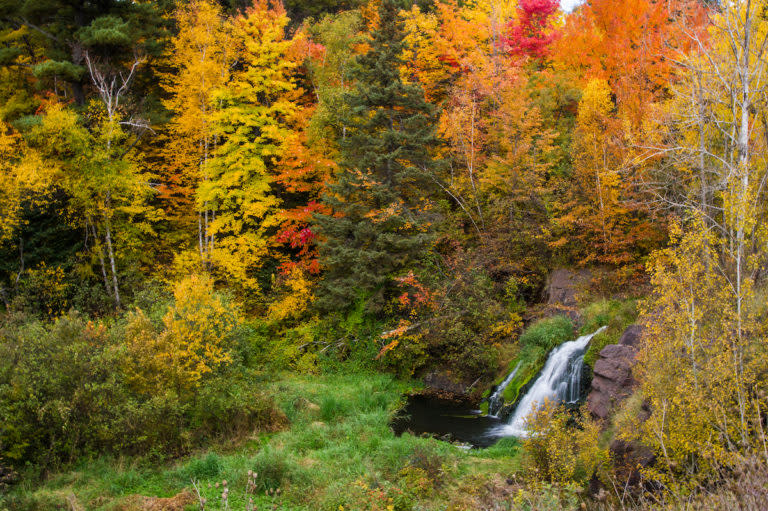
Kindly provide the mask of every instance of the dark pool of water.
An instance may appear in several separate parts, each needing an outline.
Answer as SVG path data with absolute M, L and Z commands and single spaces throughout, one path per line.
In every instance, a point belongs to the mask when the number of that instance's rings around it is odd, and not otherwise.
M 486 416 L 470 405 L 422 395 L 409 396 L 408 402 L 391 424 L 393 430 L 398 436 L 405 432 L 409 432 L 415 435 L 421 435 L 426 434 L 447 440 L 461 442 L 477 447 L 488 447 L 496 443 L 502 436 L 494 431 L 507 423 L 495 417 Z

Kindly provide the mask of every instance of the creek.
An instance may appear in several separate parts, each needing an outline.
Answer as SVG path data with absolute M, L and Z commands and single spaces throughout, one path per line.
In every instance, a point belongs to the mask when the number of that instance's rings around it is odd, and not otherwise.
M 405 406 L 391 424 L 397 436 L 407 431 L 417 435 L 426 434 L 447 440 L 456 441 L 480 448 L 488 447 L 505 437 L 527 437 L 526 420 L 545 401 L 560 403 L 575 404 L 583 400 L 582 377 L 584 369 L 584 355 L 592 338 L 606 328 L 603 327 L 595 332 L 564 343 L 551 351 L 544 366 L 526 392 L 517 402 L 511 415 L 506 419 L 498 417 L 504 405 L 502 395 L 505 388 L 513 380 L 520 368 L 519 362 L 488 398 L 489 414 L 485 415 L 470 404 L 423 395 L 410 396 Z

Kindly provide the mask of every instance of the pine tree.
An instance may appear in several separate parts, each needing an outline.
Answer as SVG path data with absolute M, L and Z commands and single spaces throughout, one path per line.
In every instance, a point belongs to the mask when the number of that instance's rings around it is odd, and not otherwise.
M 342 132 L 340 171 L 325 200 L 335 213 L 317 216 L 322 240 L 320 251 L 325 273 L 319 306 L 327 311 L 345 309 L 359 298 L 369 298 L 368 308 L 375 311 L 382 305 L 393 277 L 412 267 L 428 246 L 431 230 L 424 213 L 428 208 L 427 197 L 431 182 L 430 175 L 440 164 L 430 152 L 441 143 L 435 134 L 437 112 L 434 106 L 426 102 L 420 85 L 403 83 L 400 73 L 405 34 L 395 0 L 382 0 L 379 8 L 378 27 L 373 31 L 368 52 L 359 57 L 355 78 L 358 86 L 344 97 L 347 113 Z

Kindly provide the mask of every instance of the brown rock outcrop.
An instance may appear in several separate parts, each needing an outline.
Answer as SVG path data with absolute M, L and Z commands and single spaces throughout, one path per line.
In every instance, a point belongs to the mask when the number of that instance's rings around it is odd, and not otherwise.
M 591 273 L 587 270 L 574 271 L 566 269 L 557 269 L 552 272 L 549 277 L 547 292 L 548 305 L 553 306 L 558 306 L 573 307 L 577 305 L 577 294 L 587 286 L 591 278 Z
M 618 405 L 631 394 L 636 383 L 632 375 L 632 369 L 636 361 L 637 347 L 643 329 L 637 325 L 632 325 L 623 334 L 619 344 L 609 345 L 603 348 L 594 366 L 594 374 L 587 402 L 588 409 L 592 415 L 600 419 L 607 419 Z

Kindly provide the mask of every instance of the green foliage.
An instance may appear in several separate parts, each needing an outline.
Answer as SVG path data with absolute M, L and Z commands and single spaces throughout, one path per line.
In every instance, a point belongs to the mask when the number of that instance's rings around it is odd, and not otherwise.
M 434 106 L 426 102 L 420 85 L 403 82 L 400 73 L 404 43 L 404 32 L 394 0 L 382 0 L 379 9 L 379 26 L 371 33 L 370 50 L 359 58 L 353 77 L 357 81 L 355 90 L 344 95 L 346 109 L 345 132 L 340 142 L 342 157 L 337 179 L 325 200 L 335 214 L 317 216 L 323 240 L 320 247 L 321 260 L 326 269 L 318 297 L 318 306 L 325 311 L 347 310 L 358 298 L 365 297 L 371 310 L 380 311 L 391 296 L 394 283 L 392 279 L 411 267 L 428 249 L 431 227 L 423 214 L 428 205 L 425 197 L 433 185 L 428 176 L 439 164 L 429 150 L 441 145 L 436 136 L 437 111 Z
M 0 434 L 0 454 L 15 463 L 25 460 L 70 461 L 80 456 L 104 452 L 123 453 L 154 453 L 162 456 L 189 450 L 202 439 L 238 435 L 253 429 L 270 430 L 281 425 L 284 419 L 258 390 L 260 384 L 251 372 L 238 365 L 231 365 L 227 371 L 207 381 L 193 394 L 180 394 L 167 387 L 154 388 L 151 392 L 137 392 L 122 369 L 126 366 L 122 324 L 94 323 L 73 312 L 50 323 L 10 316 L 0 331 L 0 409 L 5 419 Z
M 78 35 L 80 42 L 88 46 L 106 47 L 113 46 L 129 46 L 132 41 L 130 35 L 128 23 L 115 16 L 102 16 L 93 20 L 89 26 L 78 31 Z
M 624 331 L 637 320 L 638 313 L 636 300 L 621 301 L 615 300 L 605 300 L 588 305 L 582 312 L 583 324 L 580 330 L 581 335 L 591 334 L 603 326 L 607 326 L 606 330 L 595 336 L 590 343 L 583 361 L 592 368 L 601 350 L 608 344 L 617 344 Z
M 75 65 L 70 62 L 61 61 L 48 60 L 34 66 L 33 71 L 34 75 L 38 78 L 52 78 L 57 77 L 73 81 L 80 80 L 87 70 L 82 66 Z
M 206 479 L 213 479 L 219 476 L 222 470 L 221 461 L 220 456 L 214 453 L 209 453 L 203 457 L 192 460 L 184 469 L 183 472 L 185 476 L 195 480 Z
M 542 348 L 548 351 L 565 342 L 573 339 L 574 329 L 572 321 L 566 316 L 561 315 L 539 320 L 531 326 L 520 336 L 519 341 L 522 348 Z

